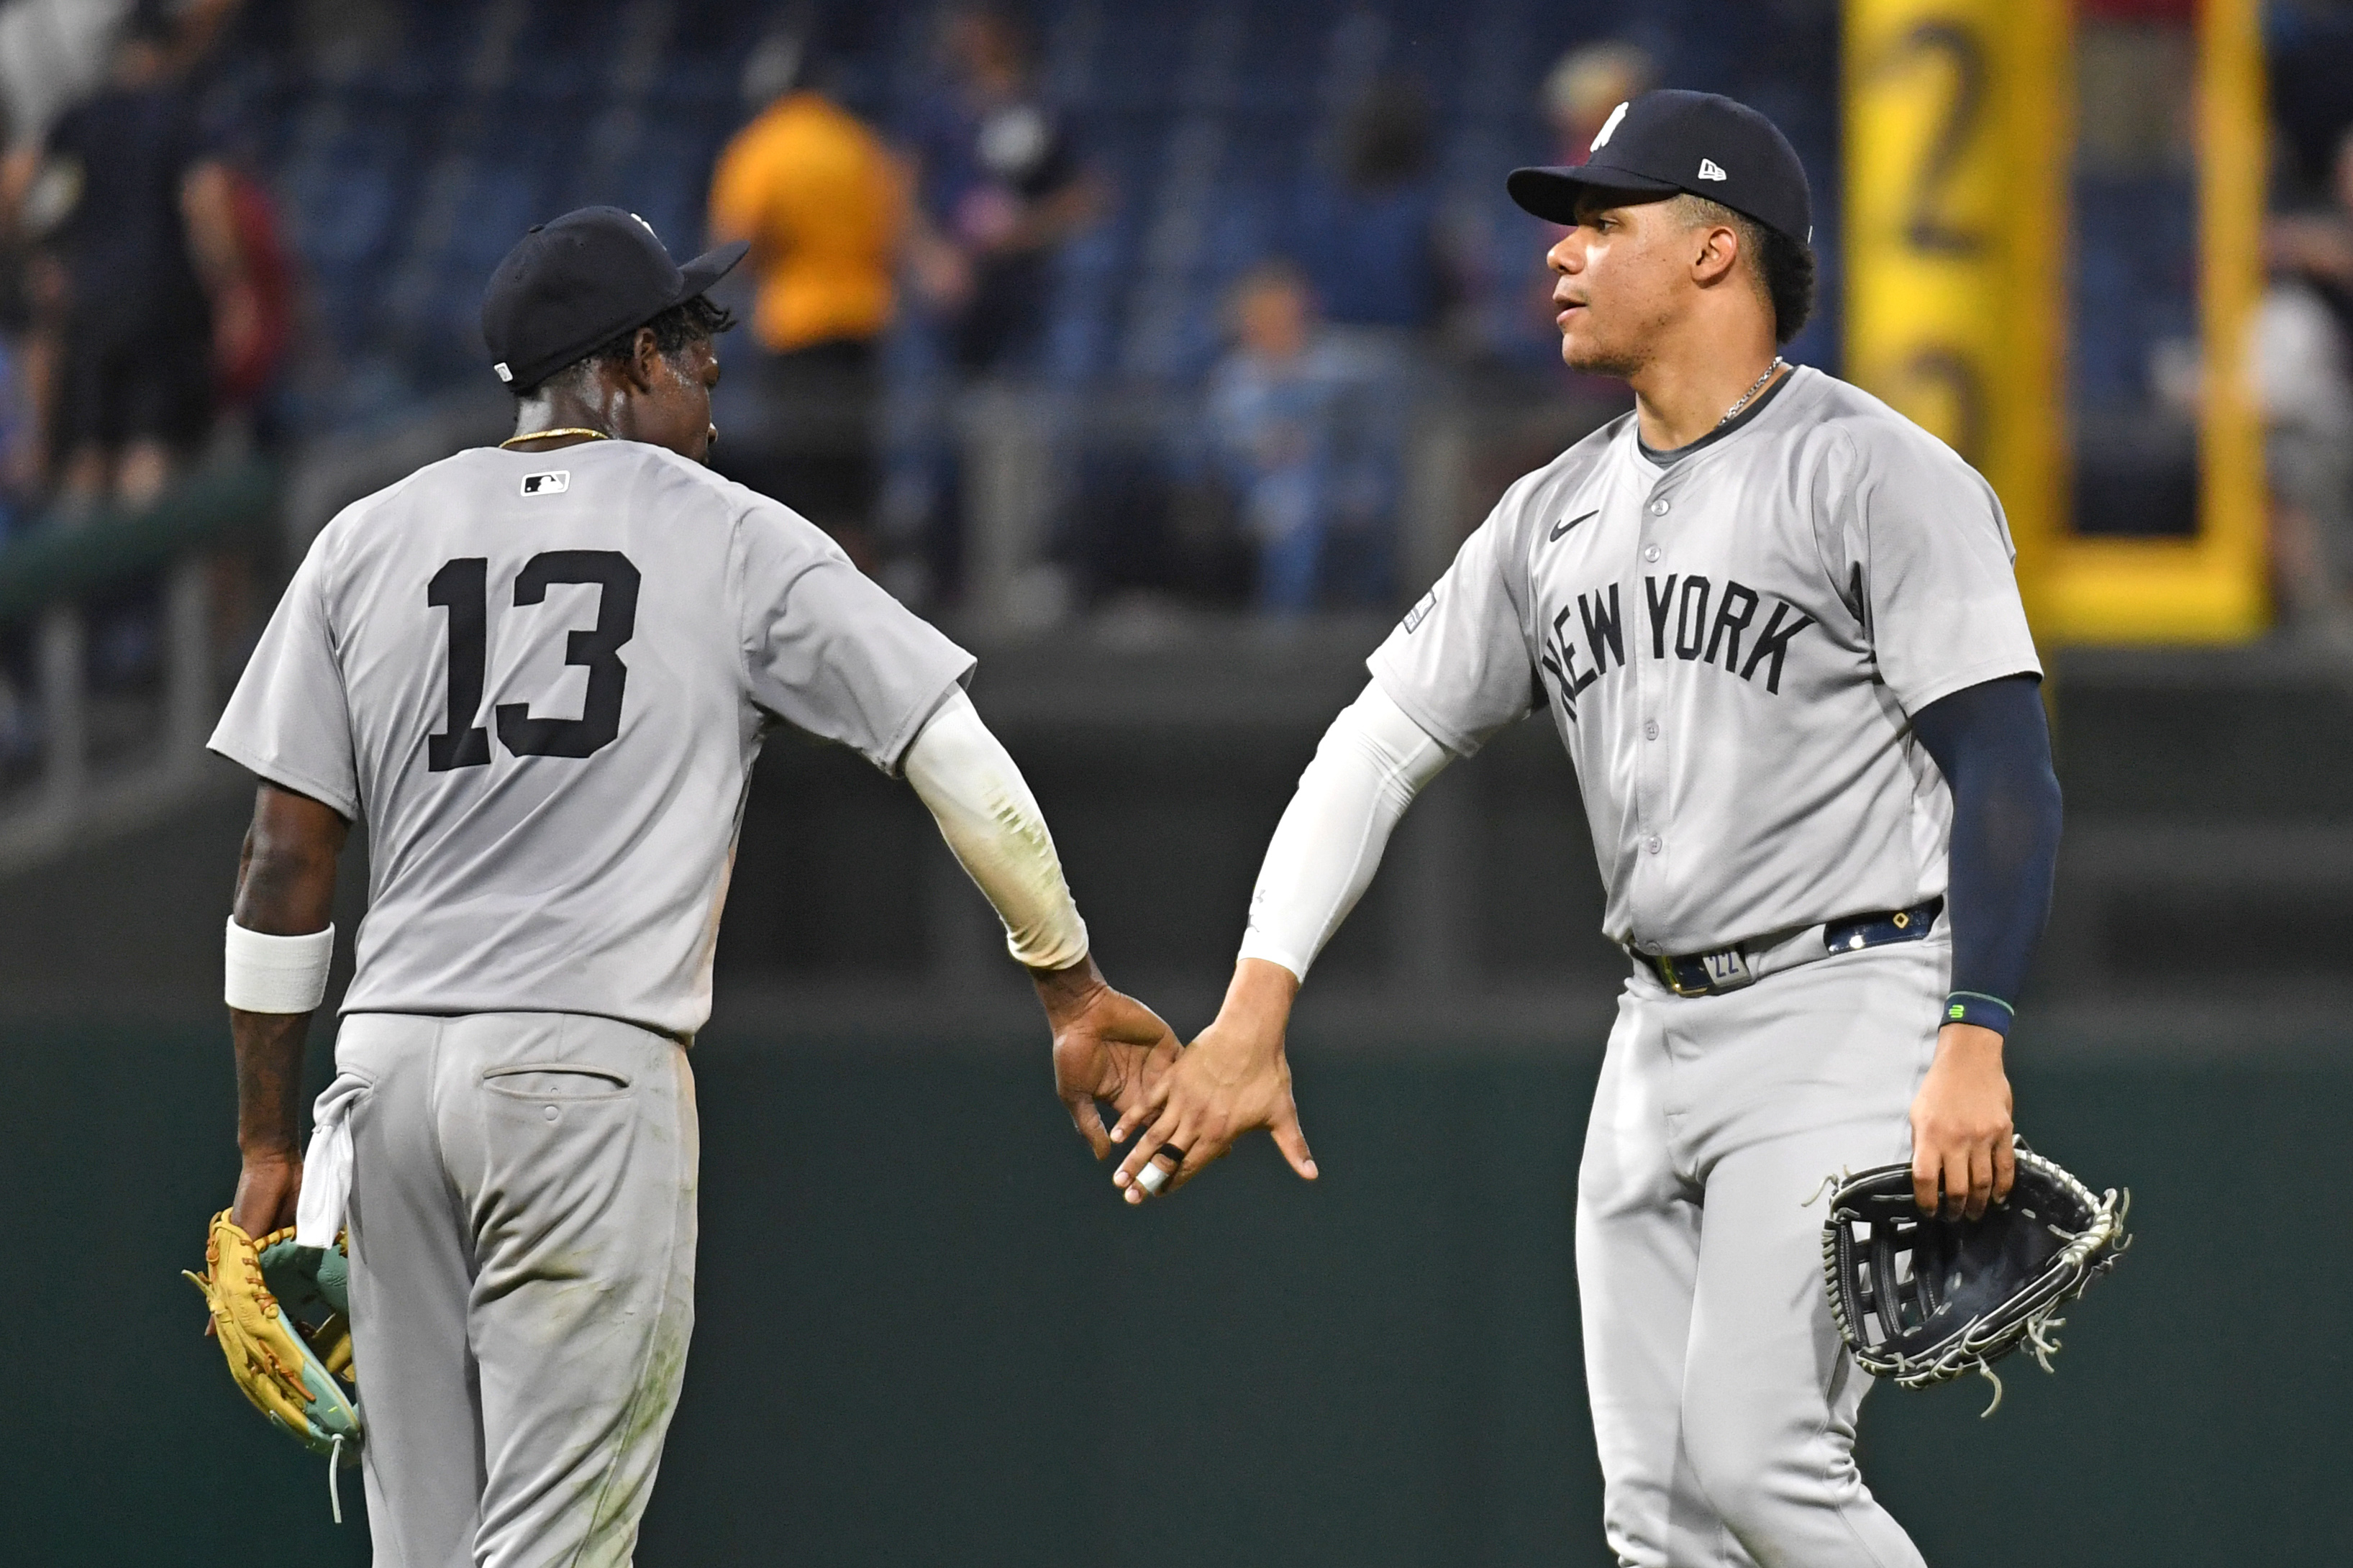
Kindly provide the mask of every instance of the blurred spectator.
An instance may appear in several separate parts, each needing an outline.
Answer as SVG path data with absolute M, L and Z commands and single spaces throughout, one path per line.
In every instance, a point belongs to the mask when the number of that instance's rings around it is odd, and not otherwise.
M 0 104 L 5 104 L 10 153 L 35 155 L 52 127 L 65 110 L 102 86 L 107 78 L 120 28 L 134 11 L 133 0 L 13 0 L 0 7 Z
M 972 375 L 1030 369 L 1046 327 L 1053 255 L 1063 242 L 1091 224 L 1107 203 L 1107 184 L 1087 165 L 1068 115 L 1044 99 L 1034 80 L 1033 42 L 1027 27 L 1012 13 L 987 5 L 961 5 L 948 12 L 944 37 L 950 79 L 924 103 L 911 138 L 917 161 L 918 217 L 914 259 L 919 286 L 948 328 L 951 357 L 958 369 Z
M 1236 499 L 1243 527 L 1256 547 L 1255 605 L 1276 614 L 1381 604 L 1388 595 L 1394 455 L 1381 445 L 1388 433 L 1352 416 L 1365 379 L 1362 359 L 1336 332 L 1317 321 L 1314 296 L 1299 268 L 1281 260 L 1261 263 L 1241 278 L 1230 298 L 1229 319 L 1236 345 L 1208 381 L 1206 420 L 1219 470 Z
M 2321 200 L 2308 210 L 2275 216 L 2268 222 L 2265 237 L 2268 258 L 2274 273 L 2300 279 L 2326 303 L 2343 331 L 2353 334 L 2353 127 L 2341 135 Z
M 296 274 L 275 203 L 266 186 L 245 168 L 227 164 L 228 215 L 233 259 L 224 269 L 214 298 L 216 390 L 220 412 L 243 416 L 259 445 L 272 448 L 281 434 L 270 399 L 292 345 L 297 289 Z
M 23 531 L 36 515 L 42 468 L 38 448 L 39 425 L 22 340 L 12 336 L 0 336 L 0 542 Z
M 1387 78 L 1375 80 L 1347 109 L 1337 130 L 1336 169 L 1309 177 L 1296 209 L 1291 251 L 1313 279 L 1324 320 L 1335 324 L 1421 331 L 1437 325 L 1451 289 L 1439 226 L 1439 190 L 1430 175 L 1432 113 L 1427 96 L 1409 79 Z
M 745 72 L 745 94 L 765 107 L 725 148 L 714 171 L 709 221 L 715 240 L 747 239 L 756 288 L 751 327 L 761 353 L 751 368 L 760 414 L 754 429 L 731 432 L 717 458 L 734 477 L 786 502 L 831 533 L 871 573 L 878 563 L 871 531 L 878 487 L 875 422 L 879 388 L 878 344 L 895 313 L 894 277 L 908 210 L 906 172 L 871 129 L 824 91 L 807 31 L 775 35 L 756 50 Z
M 2267 465 L 2274 499 L 2274 570 L 2281 607 L 2288 618 L 2325 636 L 2345 637 L 2353 612 L 2347 592 L 2353 584 L 2353 130 L 2338 142 L 2329 201 L 2317 210 L 2274 216 L 2264 236 L 2274 279 L 2256 324 L 2256 353 L 2267 422 Z
M 1555 164 L 1562 166 L 1580 165 L 1590 156 L 1591 144 L 1620 104 L 1659 85 L 1657 67 L 1648 51 L 1630 41 L 1611 40 L 1577 47 L 1560 57 L 1546 78 L 1543 91 L 1543 110 L 1556 138 Z
M 48 411 L 48 443 L 61 489 L 69 498 L 85 501 L 110 494 L 134 504 L 152 498 L 207 433 L 214 411 L 214 300 L 244 288 L 233 181 L 201 134 L 193 103 L 173 67 L 174 35 L 167 21 L 142 10 L 125 29 L 107 88 L 61 115 L 46 142 L 45 163 L 69 189 L 70 205 L 45 247 L 55 264 L 48 294 L 58 324 Z M 259 331 L 259 314 L 248 310 L 240 333 Z M 8 193 L 21 207 L 22 187 Z
M 1271 327 L 1283 310 L 1284 288 L 1275 272 L 1260 273 L 1236 296 L 1240 351 L 1220 374 L 1220 392 L 1240 407 L 1261 402 L 1269 419 L 1312 395 L 1321 432 L 1313 461 L 1294 473 L 1314 475 L 1313 521 L 1276 532 L 1271 511 L 1261 519 L 1261 603 L 1271 610 L 1385 603 L 1413 410 L 1440 320 L 1461 289 L 1440 221 L 1440 191 L 1431 173 L 1433 110 L 1426 94 L 1410 79 L 1377 78 L 1342 111 L 1328 167 L 1310 174 L 1295 206 L 1290 252 L 1306 274 L 1288 286 L 1304 322 L 1311 309 L 1321 322 L 1299 354 L 1286 356 Z

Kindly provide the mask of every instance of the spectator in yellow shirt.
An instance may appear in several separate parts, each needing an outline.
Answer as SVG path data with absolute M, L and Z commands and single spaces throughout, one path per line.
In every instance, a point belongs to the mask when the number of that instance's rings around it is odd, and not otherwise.
M 748 269 L 756 279 L 752 333 L 763 353 L 754 373 L 760 412 L 749 429 L 732 429 L 719 461 L 734 477 L 785 501 L 837 537 L 863 568 L 875 565 L 871 525 L 879 479 L 874 432 L 879 390 L 878 347 L 895 310 L 894 279 L 909 204 L 907 173 L 872 130 L 813 84 L 806 39 L 781 34 L 760 47 L 746 71 L 746 90 L 767 105 L 724 149 L 714 170 L 709 220 L 714 239 L 749 240 Z

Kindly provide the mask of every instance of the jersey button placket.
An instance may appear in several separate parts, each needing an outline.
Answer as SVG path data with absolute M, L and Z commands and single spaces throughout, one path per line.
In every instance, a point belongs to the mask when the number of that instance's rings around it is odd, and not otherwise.
M 1663 750 L 1646 743 L 1639 747 L 1635 763 L 1634 831 L 1643 858 L 1656 858 L 1662 852 L 1663 841 L 1656 830 L 1660 772 L 1665 765 Z M 1662 558 L 1662 547 L 1653 531 L 1672 509 L 1662 482 L 1643 506 L 1641 557 L 1645 565 L 1656 565 Z M 1666 680 L 1668 670 L 1654 668 L 1647 657 L 1635 659 L 1635 712 L 1654 710 L 1659 694 L 1651 689 L 1652 682 Z M 1661 727 L 1654 717 L 1643 720 L 1641 731 L 1643 742 L 1654 742 L 1661 737 Z M 1640 893 L 1635 896 L 1636 923 L 1641 924 Z M 1650 652 L 1647 643 L 1641 645 L 1645 656 Z

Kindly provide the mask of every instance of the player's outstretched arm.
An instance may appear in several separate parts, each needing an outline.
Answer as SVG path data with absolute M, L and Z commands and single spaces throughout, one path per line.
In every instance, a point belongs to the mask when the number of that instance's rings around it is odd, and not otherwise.
M 1396 824 L 1417 793 L 1451 760 L 1449 753 L 1374 684 L 1334 721 L 1277 827 L 1262 865 L 1237 968 L 1218 1018 L 1150 1089 L 1145 1106 L 1124 1114 L 1112 1140 L 1142 1134 L 1113 1178 L 1132 1203 L 1185 1184 L 1247 1131 L 1264 1126 L 1299 1176 L 1313 1181 L 1319 1173 L 1299 1123 L 1285 1047 L 1287 1023 L 1296 993 L 1311 963 L 1367 887 Z
M 902 771 L 938 824 L 948 846 L 1004 921 L 1011 954 L 1029 970 L 1051 1028 L 1056 1088 L 1078 1131 L 1099 1160 L 1112 1151 L 1099 1103 L 1121 1117 L 1143 1103 L 1147 1083 L 1176 1058 L 1180 1047 L 1172 1030 L 1149 1008 L 1108 986 L 1089 952 L 1086 930 L 1074 904 L 1041 812 L 1015 763 L 960 689 L 952 693 L 924 726 L 905 754 Z
M 333 809 L 311 798 L 265 782 L 257 790 L 254 816 L 242 848 L 226 956 L 225 998 L 229 1005 L 237 1068 L 240 1173 L 231 1210 L 232 1221 L 255 1237 L 292 1223 L 303 1169 L 299 1132 L 302 1058 L 309 1023 L 322 996 L 333 937 L 330 920 L 337 861 L 351 825 Z

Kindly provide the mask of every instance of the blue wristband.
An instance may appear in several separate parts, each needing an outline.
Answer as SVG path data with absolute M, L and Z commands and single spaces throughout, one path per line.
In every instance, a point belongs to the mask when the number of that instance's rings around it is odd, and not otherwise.
M 1963 1023 L 1983 1027 L 2005 1036 L 2014 1016 L 2014 1008 L 2000 998 L 1983 993 L 1955 991 L 1947 997 L 1942 1022 L 1946 1024 Z

